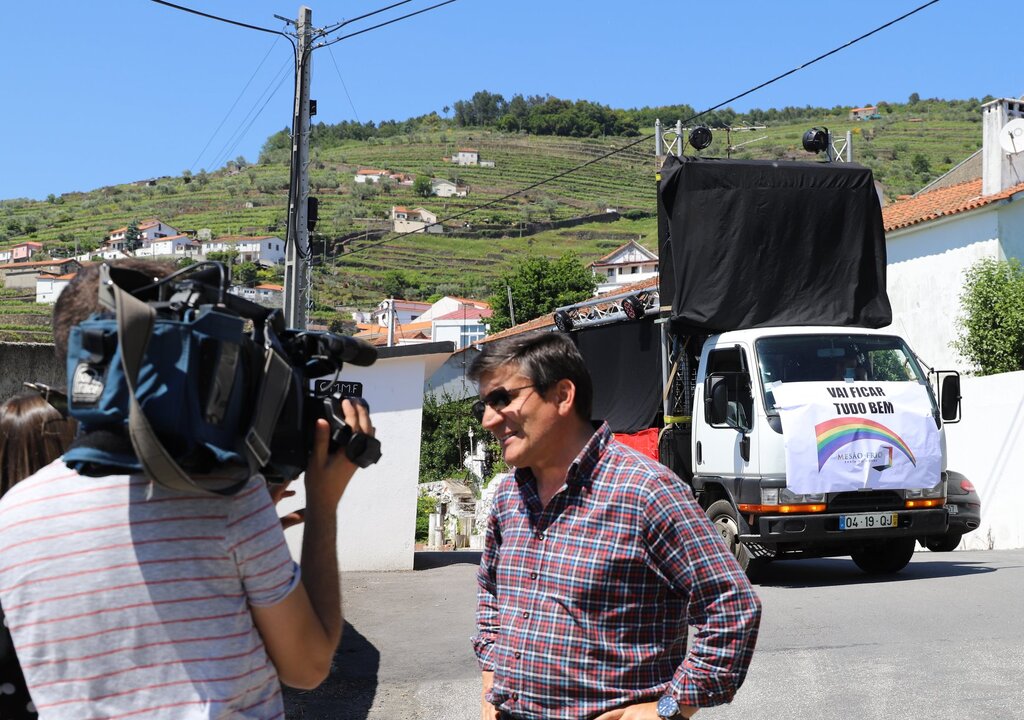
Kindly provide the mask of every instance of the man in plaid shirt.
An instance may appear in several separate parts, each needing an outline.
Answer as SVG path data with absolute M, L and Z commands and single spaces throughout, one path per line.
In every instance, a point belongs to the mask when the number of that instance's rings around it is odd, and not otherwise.
M 760 602 L 743 572 L 693 498 L 690 488 L 667 468 L 614 441 L 606 422 L 597 427 L 591 422 L 592 385 L 582 357 L 570 339 L 560 332 L 529 333 L 486 346 L 468 371 L 481 392 L 473 411 L 501 445 L 505 461 L 515 469 L 497 487 L 478 579 L 477 635 L 473 639 L 483 678 L 481 720 L 635 720 L 692 717 L 698 708 L 729 702 L 743 682 L 755 644 L 761 611 Z M 688 624 L 696 627 L 692 647 L 687 647 Z

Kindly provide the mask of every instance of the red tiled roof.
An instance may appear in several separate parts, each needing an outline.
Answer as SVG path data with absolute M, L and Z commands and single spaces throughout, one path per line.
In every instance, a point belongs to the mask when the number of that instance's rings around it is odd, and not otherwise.
M 32 246 L 41 248 L 44 245 L 40 242 L 32 241 L 25 241 L 12 246 L 10 249 L 27 246 Z
M 489 309 L 482 309 L 475 307 L 464 307 L 464 308 L 453 311 L 441 316 L 433 318 L 434 321 L 453 319 L 474 319 L 490 318 L 494 312 Z
M 283 292 L 284 289 L 282 285 L 264 283 L 265 284 L 256 285 L 254 289 L 262 289 L 275 291 L 279 292 Z
M 383 175 L 388 173 L 387 170 L 368 168 L 362 168 L 357 171 L 357 175 Z
M 894 202 L 883 209 L 883 221 L 886 232 L 911 226 L 924 222 L 973 210 L 1007 198 L 1024 191 L 1024 182 L 1001 192 L 986 196 L 981 196 L 982 182 L 980 178 L 947 187 L 941 188 L 904 200 Z
M 73 262 L 77 262 L 72 258 L 67 259 L 42 261 L 40 261 L 0 264 L 0 269 L 36 268 L 38 267 L 55 266 L 61 266 Z
M 490 308 L 490 304 L 484 301 L 448 295 L 447 298 L 463 303 L 471 304 L 476 307 L 483 308 Z

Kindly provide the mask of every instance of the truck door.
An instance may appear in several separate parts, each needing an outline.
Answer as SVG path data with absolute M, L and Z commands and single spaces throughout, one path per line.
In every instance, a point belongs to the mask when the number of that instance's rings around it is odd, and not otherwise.
M 730 390 L 727 411 L 728 421 L 719 423 L 713 422 L 702 403 L 695 403 L 694 411 L 697 420 L 694 424 L 695 438 L 695 473 L 703 476 L 740 477 L 756 475 L 758 454 L 755 410 L 751 394 L 745 390 L 739 394 Z M 708 352 L 704 375 L 704 379 L 721 375 L 725 383 L 737 384 L 736 379 L 745 378 L 744 388 L 750 388 L 750 356 L 742 346 L 735 345 L 730 347 L 714 348 Z M 748 430 L 737 429 L 737 425 Z

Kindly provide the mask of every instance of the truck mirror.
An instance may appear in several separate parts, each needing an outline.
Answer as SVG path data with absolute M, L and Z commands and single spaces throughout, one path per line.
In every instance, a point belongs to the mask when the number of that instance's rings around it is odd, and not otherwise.
M 944 422 L 954 422 L 958 421 L 959 417 L 961 394 L 960 396 L 960 379 L 958 374 L 949 374 L 942 378 L 940 395 L 941 417 Z
M 705 393 L 705 410 L 709 423 L 713 425 L 722 425 L 726 424 L 728 404 L 728 385 L 725 377 L 717 376 L 712 376 L 707 379 Z

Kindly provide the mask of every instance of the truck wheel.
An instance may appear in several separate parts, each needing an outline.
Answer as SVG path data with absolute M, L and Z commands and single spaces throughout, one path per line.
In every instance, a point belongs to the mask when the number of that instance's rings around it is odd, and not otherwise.
M 851 554 L 852 559 L 861 570 L 869 574 L 877 575 L 884 574 L 892 574 L 898 572 L 908 565 L 913 555 L 916 542 L 914 538 L 900 538 L 877 542 Z
M 746 571 L 750 564 L 751 556 L 748 549 L 740 543 L 739 538 L 740 531 L 737 513 L 731 502 L 727 500 L 718 500 L 710 505 L 705 512 L 729 549 L 733 553 L 742 569 Z
M 933 536 L 925 538 L 925 547 L 929 550 L 935 552 L 952 552 L 958 547 L 962 538 L 962 533 L 954 532 L 943 536 Z

